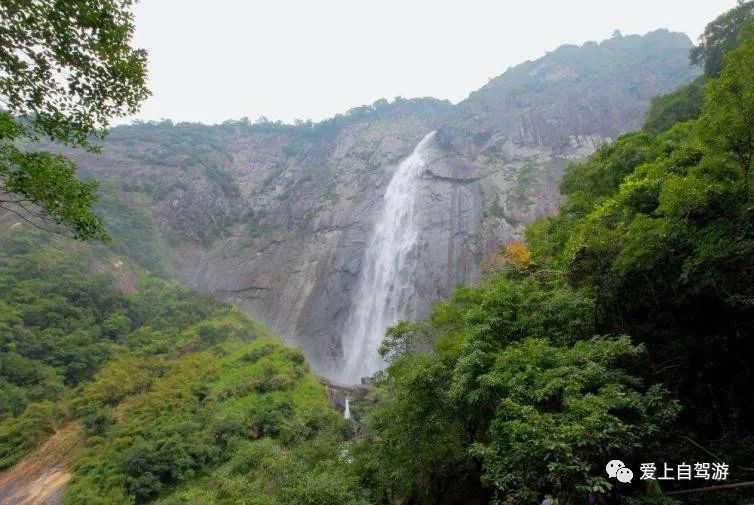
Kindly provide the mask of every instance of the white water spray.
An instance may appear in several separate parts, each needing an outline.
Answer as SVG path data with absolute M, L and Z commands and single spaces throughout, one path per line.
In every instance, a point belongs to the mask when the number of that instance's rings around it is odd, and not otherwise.
M 350 404 L 350 400 L 347 396 L 345 399 L 344 419 L 348 420 L 351 419 Z
M 344 366 L 337 374 L 341 383 L 356 383 L 362 377 L 371 375 L 385 365 L 377 352 L 387 328 L 412 315 L 416 309 L 415 277 L 417 268 L 419 237 L 419 228 L 416 220 L 418 183 L 427 163 L 426 155 L 436 132 L 431 132 L 415 148 L 412 154 L 399 165 L 386 190 L 383 209 L 367 246 L 354 304 L 342 336 L 342 345 L 344 353 Z

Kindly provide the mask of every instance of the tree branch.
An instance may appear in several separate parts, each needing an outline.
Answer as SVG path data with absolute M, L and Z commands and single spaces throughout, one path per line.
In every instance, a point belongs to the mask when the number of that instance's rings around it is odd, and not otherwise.
M 58 231 L 42 226 L 28 218 L 21 213 L 11 208 L 4 206 L 0 201 L 0 209 L 2 209 L 12 213 L 27 223 L 40 230 L 63 237 L 70 239 L 74 238 Z

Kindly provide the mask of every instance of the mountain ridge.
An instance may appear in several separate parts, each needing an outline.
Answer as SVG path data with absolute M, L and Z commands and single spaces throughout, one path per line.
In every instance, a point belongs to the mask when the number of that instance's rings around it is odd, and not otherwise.
M 122 198 L 141 200 L 158 225 L 172 268 L 183 282 L 235 304 L 304 350 L 315 371 L 326 374 L 339 361 L 341 336 L 361 268 L 363 253 L 385 188 L 396 166 L 430 130 L 437 130 L 434 160 L 418 191 L 423 239 L 421 275 L 416 279 L 419 296 L 410 312 L 421 317 L 435 300 L 448 296 L 457 284 L 475 283 L 480 262 L 502 244 L 520 239 L 524 224 L 539 216 L 555 213 L 560 201 L 558 182 L 568 162 L 584 160 L 603 142 L 640 125 L 652 97 L 670 91 L 699 75 L 687 62 L 692 43 L 685 35 L 661 30 L 642 36 L 619 37 L 578 47 L 563 46 L 540 59 L 512 68 L 457 105 L 432 98 L 381 100 L 318 123 L 287 124 L 267 122 L 229 121 L 216 126 L 188 123 L 144 123 L 114 128 L 98 156 L 71 150 L 65 152 L 77 162 L 81 174 L 115 184 Z

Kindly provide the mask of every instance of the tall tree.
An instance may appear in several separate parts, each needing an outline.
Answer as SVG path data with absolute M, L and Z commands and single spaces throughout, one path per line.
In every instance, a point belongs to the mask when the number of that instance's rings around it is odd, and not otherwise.
M 703 138 L 711 148 L 720 150 L 733 156 L 743 173 L 747 194 L 750 184 L 749 178 L 754 152 L 754 71 L 754 27 L 747 27 L 745 32 L 748 36 L 739 48 L 729 54 L 726 58 L 727 64 L 718 78 L 710 84 L 705 113 L 702 118 L 704 126 L 702 130 Z
M 718 75 L 725 65 L 725 54 L 739 46 L 742 28 L 754 20 L 754 1 L 739 1 L 739 6 L 723 14 L 707 25 L 704 32 L 700 37 L 700 44 L 691 51 L 691 62 L 702 67 L 707 75 L 714 77 Z
M 134 113 L 149 94 L 146 84 L 147 53 L 143 50 L 130 47 L 134 30 L 132 8 L 136 0 L 4 0 L 0 5 L 0 100 L 6 109 L 0 113 L 0 207 L 34 224 L 54 223 L 67 226 L 76 239 L 107 239 L 107 234 L 100 220 L 93 212 L 95 182 L 80 182 L 75 176 L 75 166 L 62 156 L 45 152 L 21 150 L 20 140 L 38 141 L 42 137 L 69 145 L 97 150 L 92 141 L 105 135 L 110 119 Z

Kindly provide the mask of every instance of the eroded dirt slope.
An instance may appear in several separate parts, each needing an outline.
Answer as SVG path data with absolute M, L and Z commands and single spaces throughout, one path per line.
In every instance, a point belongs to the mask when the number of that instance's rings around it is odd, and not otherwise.
M 33 454 L 25 458 L 14 467 L 0 475 L 0 503 L 4 505 L 56 505 L 60 503 L 66 487 L 71 477 L 69 467 L 82 446 L 82 439 L 80 426 L 76 423 L 70 423 L 59 430 Z

